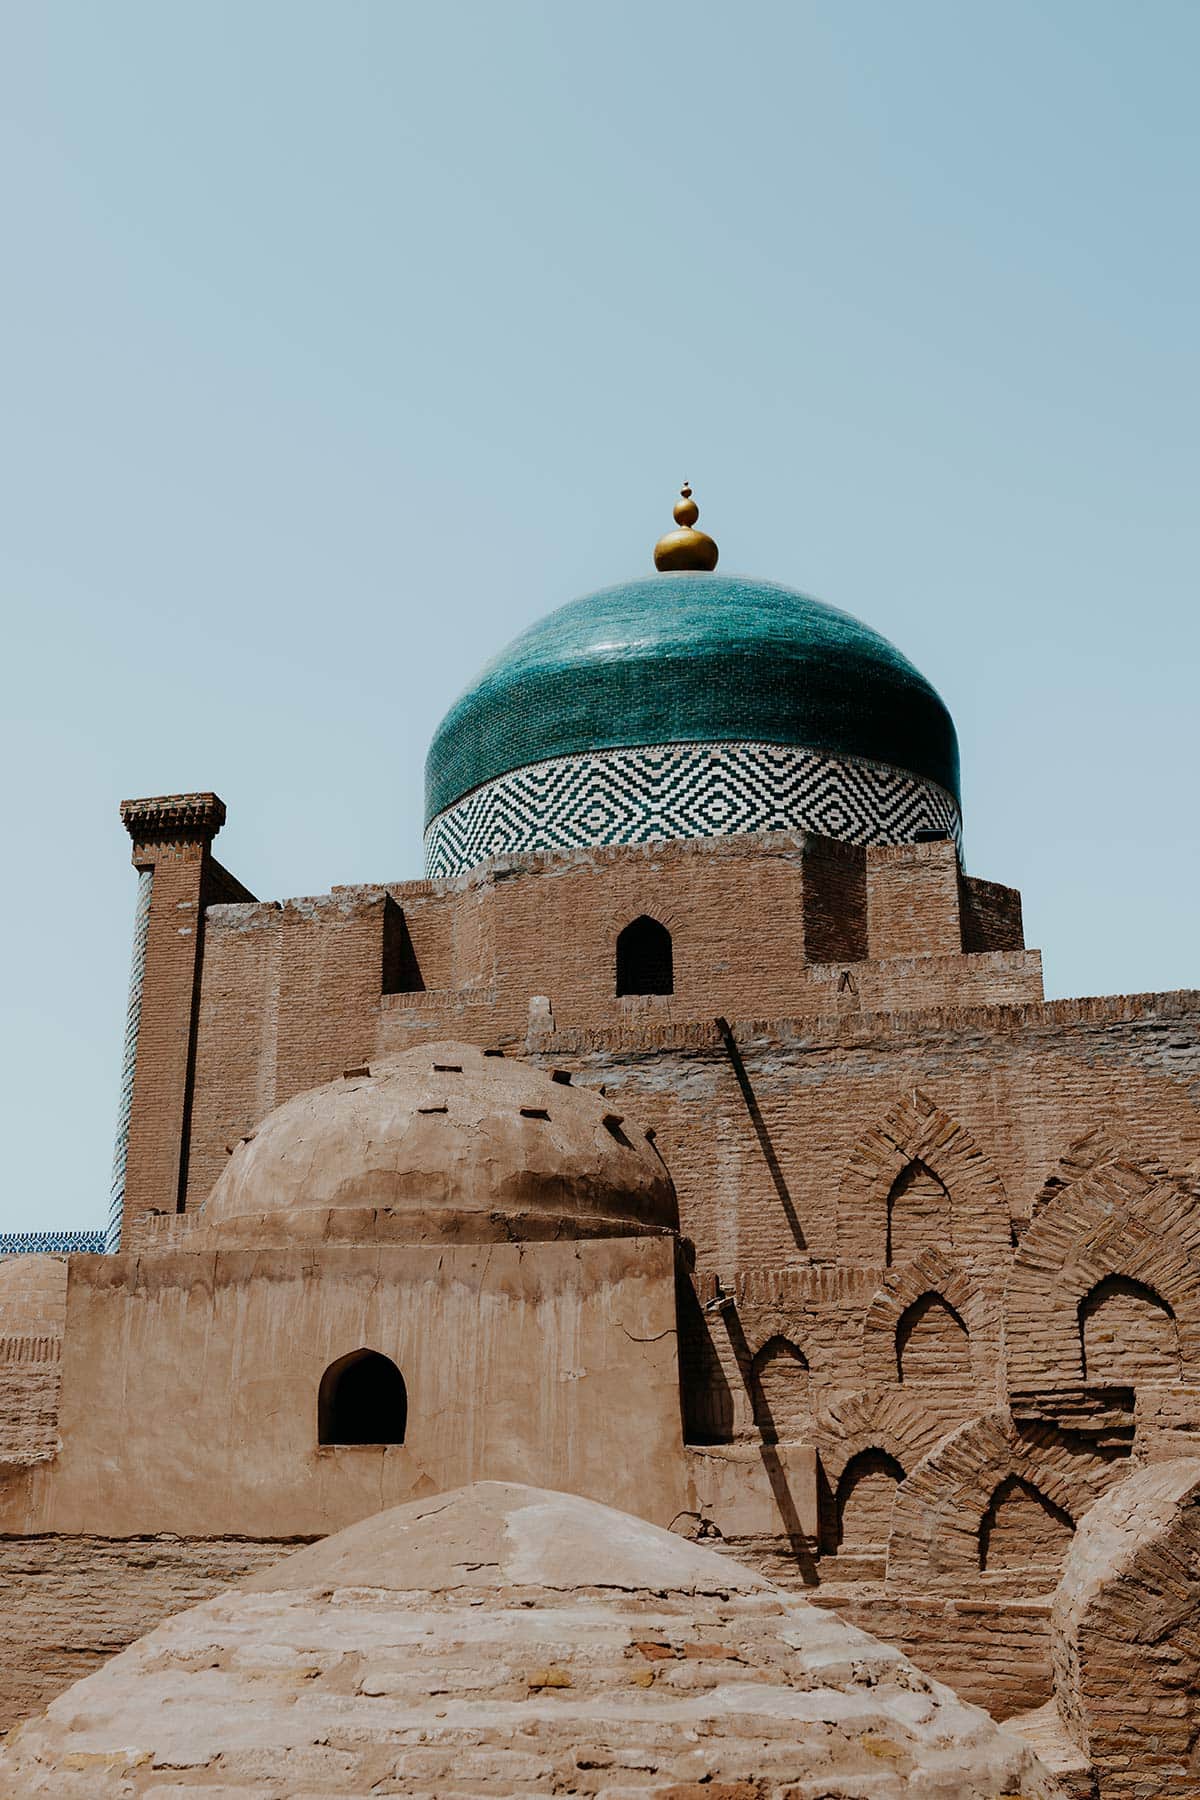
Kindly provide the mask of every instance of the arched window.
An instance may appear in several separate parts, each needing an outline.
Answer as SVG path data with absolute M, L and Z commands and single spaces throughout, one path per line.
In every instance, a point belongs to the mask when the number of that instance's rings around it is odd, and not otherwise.
M 643 914 L 626 926 L 619 934 L 616 947 L 616 995 L 664 995 L 673 993 L 673 957 L 671 936 L 666 926 Z
M 329 1445 L 383 1445 L 404 1443 L 407 1418 L 407 1393 L 401 1372 L 389 1358 L 368 1349 L 359 1349 L 333 1362 L 322 1377 L 318 1399 L 318 1442 Z
M 897 1325 L 896 1340 L 897 1372 L 901 1384 L 970 1386 L 972 1376 L 968 1330 L 960 1315 L 941 1295 L 931 1291 L 922 1295 L 907 1308 Z
M 952 1244 L 950 1195 L 940 1179 L 923 1161 L 914 1158 L 901 1172 L 893 1184 L 887 1199 L 886 1263 L 890 1266 L 907 1261 L 929 1248 L 948 1249 Z
M 1079 1329 L 1084 1378 L 1090 1382 L 1109 1382 L 1122 1385 L 1177 1383 L 1181 1378 L 1181 1361 L 1176 1318 L 1171 1308 L 1151 1287 L 1130 1278 L 1114 1274 L 1097 1283 L 1078 1305 Z
M 979 1531 L 979 1564 L 981 1571 L 1013 1571 L 1044 1572 L 1056 1581 L 1074 1532 L 1074 1523 L 1070 1515 L 1041 1492 L 1036 1484 L 1011 1474 L 999 1483 L 981 1520 Z

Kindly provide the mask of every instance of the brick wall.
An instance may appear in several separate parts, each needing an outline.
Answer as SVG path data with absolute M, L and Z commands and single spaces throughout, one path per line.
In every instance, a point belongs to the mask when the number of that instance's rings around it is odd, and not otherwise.
M 611 848 L 503 861 L 453 881 L 335 888 L 330 895 L 266 905 L 209 905 L 197 1005 L 187 1188 L 188 1206 L 199 1204 L 222 1169 L 227 1145 L 282 1099 L 376 1053 L 423 1037 L 455 1035 L 484 1046 L 525 1044 L 535 996 L 550 1002 L 546 1022 L 556 1030 L 626 1032 L 648 1024 L 704 1019 L 874 1011 L 896 1007 L 1022 1003 L 1041 998 L 1040 962 L 1008 934 L 1002 948 L 981 936 L 979 954 L 962 955 L 953 845 L 926 845 L 906 879 L 920 903 L 912 922 L 883 947 L 887 960 L 866 961 L 868 876 L 882 852 L 776 833 L 768 837 Z M 674 992 L 666 996 L 617 996 L 614 949 L 621 927 L 645 913 L 666 925 L 673 937 Z M 155 939 L 151 985 L 176 1026 L 184 1003 L 160 970 L 163 952 Z M 170 1173 L 155 1162 L 142 1166 L 147 1192 L 167 1193 Z
M 867 864 L 868 956 L 873 959 L 929 954 L 958 955 L 963 949 L 957 854 L 952 841 L 888 846 L 872 849 Z
M 865 1585 L 859 1590 L 820 1588 L 807 1595 L 814 1603 L 834 1609 L 842 1619 L 903 1650 L 926 1674 L 946 1683 L 965 1700 L 982 1707 L 1000 1721 L 1043 1704 L 1051 1696 L 1050 1600 L 929 1599 L 918 1596 L 892 1596 Z
M 171 1536 L 128 1540 L 59 1536 L 0 1539 L 0 1580 L 6 1601 L 0 1612 L 0 1733 L 47 1705 L 57 1694 L 170 1615 L 223 1589 L 242 1577 L 277 1560 L 295 1547 L 295 1540 L 183 1539 Z

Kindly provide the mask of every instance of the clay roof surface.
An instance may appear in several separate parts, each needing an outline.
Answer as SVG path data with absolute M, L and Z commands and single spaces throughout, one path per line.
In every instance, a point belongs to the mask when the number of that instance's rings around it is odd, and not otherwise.
M 586 1795 L 667 1800 L 867 1800 L 1047 1796 L 1058 1792 L 1025 1744 L 918 1672 L 903 1656 L 711 1551 L 592 1501 L 511 1484 L 483 1483 L 389 1510 L 294 1555 L 240 1587 L 176 1616 L 55 1700 L 45 1715 L 18 1728 L 0 1757 L 0 1791 L 9 1799 L 180 1800 L 197 1793 L 258 1800 L 382 1796 Z
M 204 1210 L 204 1224 L 241 1238 L 310 1236 L 341 1241 L 389 1236 L 407 1242 L 587 1236 L 673 1228 L 678 1220 L 673 1184 L 646 1131 L 593 1091 L 554 1079 L 527 1064 L 456 1043 L 438 1043 L 387 1056 L 285 1102 L 236 1147 Z

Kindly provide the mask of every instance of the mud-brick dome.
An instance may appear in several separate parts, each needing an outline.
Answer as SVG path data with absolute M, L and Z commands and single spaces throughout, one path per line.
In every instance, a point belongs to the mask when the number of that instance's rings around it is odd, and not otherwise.
M 243 1583 L 170 1618 L 15 1729 L 0 1750 L 0 1790 L 10 1800 L 82 1800 L 150 1793 L 274 1800 L 282 1793 L 353 1797 L 564 1794 L 940 1796 L 942 1800 L 1046 1800 L 1063 1793 L 1026 1744 L 864 1632 L 754 1575 L 733 1559 L 585 1497 L 485 1481 L 387 1510 L 282 1559 Z
M 678 1215 L 673 1185 L 649 1134 L 600 1096 L 520 1062 L 455 1043 L 439 1043 L 386 1057 L 284 1103 L 238 1145 L 205 1206 L 205 1224 L 238 1239 L 339 1241 L 462 1242 L 618 1235 L 674 1229 Z
M 575 600 L 533 625 L 490 662 L 452 708 L 434 736 L 426 768 L 427 865 L 432 876 L 458 873 L 500 853 L 797 828 L 859 843 L 886 843 L 960 832 L 958 747 L 951 715 L 930 683 L 889 640 L 844 612 L 772 581 L 691 568 L 627 582 Z

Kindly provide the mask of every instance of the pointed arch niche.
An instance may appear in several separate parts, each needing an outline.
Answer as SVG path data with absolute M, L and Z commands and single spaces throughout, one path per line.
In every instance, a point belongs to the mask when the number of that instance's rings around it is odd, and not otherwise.
M 976 1273 L 939 1251 L 928 1251 L 890 1274 L 871 1302 L 864 1318 L 862 1340 L 864 1373 L 869 1381 L 890 1385 L 897 1382 L 914 1392 L 940 1390 L 955 1413 L 968 1401 L 977 1406 L 991 1404 L 1000 1396 L 1000 1298 L 998 1281 L 981 1282 Z
M 1070 1547 L 1076 1526 L 1068 1511 L 1047 1496 L 1034 1481 L 1011 1473 L 996 1486 L 979 1525 L 979 1567 L 981 1572 L 1034 1574 L 1044 1571 L 1052 1587 L 1056 1583 Z
M 388 1357 L 367 1348 L 360 1348 L 331 1363 L 322 1377 L 318 1394 L 318 1442 L 322 1445 L 398 1445 L 404 1442 L 407 1425 L 407 1390 L 401 1371 Z
M 1129 1385 L 1200 1381 L 1200 1199 L 1188 1185 L 1132 1163 L 1111 1161 L 1070 1184 L 1045 1204 L 1017 1247 L 1004 1296 L 1009 1388 L 1015 1394 L 1051 1391 L 1080 1383 Z
M 1012 1239 L 1010 1211 L 1005 1189 L 974 1137 L 918 1089 L 860 1137 L 846 1163 L 839 1189 L 837 1208 L 839 1256 L 843 1261 L 878 1267 L 896 1266 L 932 1250 L 1000 1268 L 1010 1256 Z
M 1098 1282 L 1079 1303 L 1078 1311 L 1081 1360 L 1085 1382 L 1137 1386 L 1141 1384 L 1160 1386 L 1181 1381 L 1182 1372 L 1177 1323 L 1173 1309 L 1151 1286 L 1123 1275 L 1111 1275 Z
M 751 1367 L 753 1400 L 756 1421 L 765 1440 L 769 1442 L 797 1440 L 808 1436 L 813 1428 L 809 1388 L 809 1365 L 802 1351 L 790 1339 L 776 1334 L 766 1342 L 752 1359 Z
M 644 913 L 626 925 L 619 933 L 616 942 L 616 996 L 653 995 L 671 995 L 674 991 L 674 965 L 672 936 L 666 925 Z

